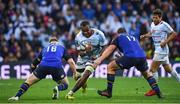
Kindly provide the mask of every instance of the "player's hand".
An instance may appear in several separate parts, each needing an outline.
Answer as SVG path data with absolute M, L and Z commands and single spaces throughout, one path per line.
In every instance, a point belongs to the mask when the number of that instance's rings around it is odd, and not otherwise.
M 145 35 L 141 35 L 140 38 L 140 39 L 144 39 L 145 37 Z
M 35 67 L 32 63 L 30 66 L 32 72 L 36 69 L 36 65 Z
M 93 47 L 90 43 L 89 43 L 85 45 L 85 50 L 87 53 L 92 51 Z
M 95 60 L 92 66 L 94 67 L 92 68 L 96 68 L 101 62 L 101 59 L 99 58 Z
M 81 77 L 80 73 L 79 72 L 75 72 L 74 74 L 73 72 L 73 79 L 77 80 L 77 79 Z
M 163 41 L 160 43 L 160 45 L 162 48 L 165 47 L 166 43 L 167 42 Z

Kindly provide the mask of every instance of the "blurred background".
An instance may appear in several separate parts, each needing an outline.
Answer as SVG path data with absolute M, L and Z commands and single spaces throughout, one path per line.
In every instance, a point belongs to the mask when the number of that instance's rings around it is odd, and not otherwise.
M 118 27 L 124 27 L 132 35 L 134 35 L 138 40 L 141 34 L 147 33 L 150 29 L 151 17 L 152 12 L 155 8 L 159 8 L 163 10 L 163 20 L 170 24 L 173 28 L 178 34 L 175 40 L 169 43 L 170 55 L 170 60 L 176 61 L 180 60 L 180 18 L 178 4 L 177 0 L 0 0 L 0 62 L 6 63 L 7 62 L 28 61 L 32 61 L 33 59 L 43 47 L 47 46 L 48 42 L 48 37 L 52 35 L 57 35 L 61 44 L 65 46 L 70 54 L 76 59 L 77 55 L 74 44 L 74 38 L 76 34 L 79 30 L 79 25 L 82 20 L 89 20 L 92 27 L 102 30 L 105 34 L 109 42 L 116 33 Z M 145 41 L 141 42 L 141 44 L 145 51 L 148 59 L 152 58 L 154 47 L 151 39 L 146 39 Z

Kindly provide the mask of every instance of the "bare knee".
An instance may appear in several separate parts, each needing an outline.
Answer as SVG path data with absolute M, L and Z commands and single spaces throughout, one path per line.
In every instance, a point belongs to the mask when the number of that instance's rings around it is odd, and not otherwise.
M 166 72 L 171 73 L 172 72 L 172 68 L 171 68 L 170 64 L 163 64 L 163 66 Z
M 115 74 L 116 69 L 117 71 L 118 66 L 115 61 L 113 61 L 109 63 L 107 67 L 108 71 L 108 74 Z
M 161 63 L 162 62 L 157 61 L 153 61 L 151 64 L 150 71 L 152 73 L 154 73 L 158 70 Z
M 38 79 L 33 73 L 26 79 L 25 83 L 28 83 L 29 85 L 30 86 L 34 84 L 35 83 L 41 79 Z
M 153 75 L 149 72 L 147 71 L 146 71 L 142 72 L 141 72 L 144 78 L 147 79 L 149 77 Z

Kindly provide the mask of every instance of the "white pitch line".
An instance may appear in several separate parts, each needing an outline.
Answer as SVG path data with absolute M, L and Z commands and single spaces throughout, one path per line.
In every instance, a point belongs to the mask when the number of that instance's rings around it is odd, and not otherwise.
M 12 86 L 12 83 L 0 83 L 0 86 L 4 86 L 4 85 L 8 86 Z

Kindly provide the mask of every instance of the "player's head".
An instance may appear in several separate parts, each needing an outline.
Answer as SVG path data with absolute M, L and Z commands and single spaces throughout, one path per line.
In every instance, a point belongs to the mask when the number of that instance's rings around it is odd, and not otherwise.
M 155 25 L 156 24 L 157 24 L 161 21 L 163 13 L 162 12 L 160 9 L 156 9 L 153 11 L 153 15 L 152 19 Z
M 58 42 L 58 40 L 56 36 L 51 36 L 49 40 L 49 43 L 53 43 Z
M 90 23 L 87 21 L 82 21 L 80 25 L 81 31 L 82 29 L 82 34 L 87 37 L 91 36 L 91 34 Z
M 123 33 L 127 33 L 125 28 L 122 28 L 122 27 L 118 29 L 117 33 L 119 34 Z

